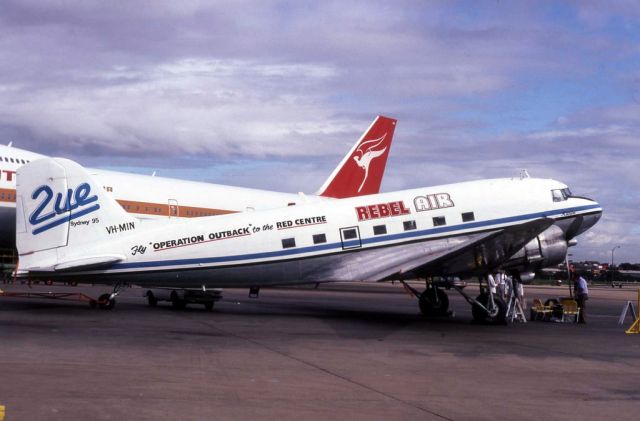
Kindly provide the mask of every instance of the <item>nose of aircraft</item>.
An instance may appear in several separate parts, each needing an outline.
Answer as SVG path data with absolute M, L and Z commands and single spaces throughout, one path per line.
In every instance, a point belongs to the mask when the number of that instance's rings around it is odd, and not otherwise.
M 588 208 L 593 210 L 589 213 L 577 216 L 570 225 L 566 232 L 567 239 L 569 240 L 585 232 L 598 222 L 602 215 L 602 209 L 598 202 L 591 199 L 581 198 L 585 203 Z
M 580 228 L 580 233 L 584 232 L 589 229 L 593 226 L 598 222 L 602 215 L 602 211 L 601 209 L 595 213 L 588 215 L 583 216 L 583 221 Z

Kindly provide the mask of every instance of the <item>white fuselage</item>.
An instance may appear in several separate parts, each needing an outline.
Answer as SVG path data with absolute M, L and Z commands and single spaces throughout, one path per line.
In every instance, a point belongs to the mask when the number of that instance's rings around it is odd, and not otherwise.
M 127 256 L 107 269 L 49 273 L 55 276 L 110 282 L 129 282 L 145 285 L 168 285 L 221 287 L 288 284 L 331 281 L 380 280 L 379 274 L 392 265 L 394 258 L 446 251 L 476 235 L 542 218 L 549 218 L 558 221 L 579 219 L 581 226 L 576 232 L 581 233 L 597 222 L 602 210 L 599 204 L 589 199 L 569 197 L 559 201 L 552 201 L 552 190 L 563 190 L 567 186 L 554 180 L 526 178 L 476 181 L 344 199 L 330 203 L 320 202 L 264 211 L 185 220 L 155 222 L 121 229 L 106 242 L 87 243 L 82 249 L 82 255 L 110 254 Z M 29 255 L 21 256 L 21 268 L 27 271 L 49 271 L 61 257 L 60 252 L 48 254 L 42 252 L 33 257 Z M 69 261 L 82 256 L 64 255 Z

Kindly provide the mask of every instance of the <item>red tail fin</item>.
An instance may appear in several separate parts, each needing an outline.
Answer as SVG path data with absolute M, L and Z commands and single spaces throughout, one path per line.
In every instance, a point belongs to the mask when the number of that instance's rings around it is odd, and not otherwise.
M 397 120 L 382 116 L 378 116 L 366 132 L 348 153 L 319 190 L 318 195 L 337 198 L 344 198 L 378 193 L 379 191 Z

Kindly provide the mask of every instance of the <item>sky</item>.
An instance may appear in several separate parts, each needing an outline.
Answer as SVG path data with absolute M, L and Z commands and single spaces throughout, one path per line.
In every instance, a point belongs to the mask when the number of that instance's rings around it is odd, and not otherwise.
M 399 119 L 381 191 L 388 191 L 487 178 L 517 176 L 523 168 L 533 177 L 558 179 L 568 184 L 574 193 L 596 199 L 604 208 L 603 218 L 570 249 L 574 260 L 610 261 L 613 246 L 616 262 L 640 262 L 640 1 L 591 1 L 267 1 L 145 0 L 141 1 L 3 0 L 0 9 L 0 142 L 46 154 L 71 158 L 87 166 L 142 173 L 287 192 L 315 192 L 377 114 Z

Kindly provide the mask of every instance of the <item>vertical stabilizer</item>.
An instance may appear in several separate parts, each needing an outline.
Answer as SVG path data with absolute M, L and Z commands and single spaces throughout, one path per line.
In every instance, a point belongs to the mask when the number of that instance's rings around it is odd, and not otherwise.
M 55 270 L 84 266 L 91 261 L 93 265 L 120 260 L 124 257 L 115 245 L 115 239 L 136 229 L 137 220 L 131 216 L 92 179 L 84 168 L 72 161 L 59 158 L 43 158 L 22 166 L 17 172 L 16 225 L 16 242 L 22 269 Z M 80 260 L 75 261 L 73 256 L 88 256 Z
M 382 116 L 378 116 L 360 139 L 344 158 L 323 185 L 317 194 L 321 196 L 337 198 L 344 198 L 378 193 L 384 172 L 397 120 Z

